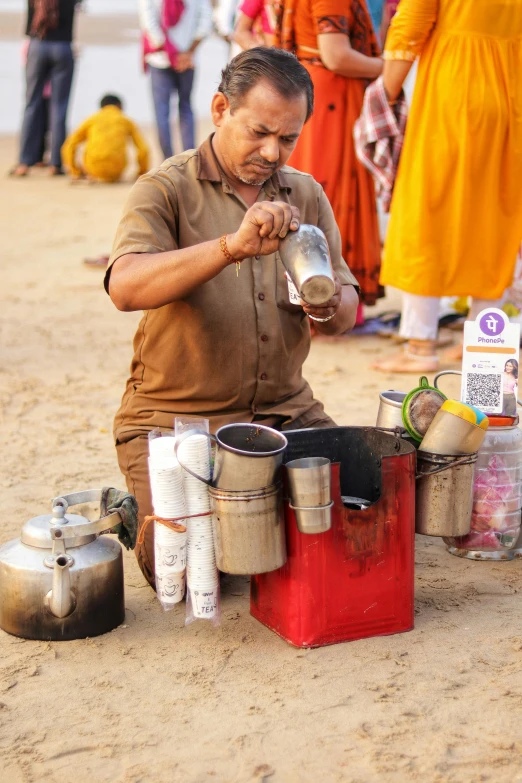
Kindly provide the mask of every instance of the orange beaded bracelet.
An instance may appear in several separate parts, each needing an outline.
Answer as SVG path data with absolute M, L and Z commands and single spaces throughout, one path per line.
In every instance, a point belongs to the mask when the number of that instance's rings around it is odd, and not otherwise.
M 219 240 L 220 244 L 220 248 L 226 259 L 231 263 L 236 263 L 236 276 L 238 276 L 240 267 L 241 261 L 234 258 L 229 251 L 227 245 L 227 235 L 225 234 Z

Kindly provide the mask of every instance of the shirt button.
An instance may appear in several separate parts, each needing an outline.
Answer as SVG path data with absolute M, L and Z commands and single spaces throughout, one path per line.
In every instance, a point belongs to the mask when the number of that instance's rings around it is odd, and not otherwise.
M 259 293 L 258 296 L 259 300 L 263 301 L 265 298 L 265 297 L 264 293 Z
M 267 380 L 267 375 L 266 373 L 262 373 L 260 377 L 261 380 L 263 381 Z
M 267 342 L 269 338 L 268 337 L 266 334 L 262 334 L 260 339 L 264 342 Z

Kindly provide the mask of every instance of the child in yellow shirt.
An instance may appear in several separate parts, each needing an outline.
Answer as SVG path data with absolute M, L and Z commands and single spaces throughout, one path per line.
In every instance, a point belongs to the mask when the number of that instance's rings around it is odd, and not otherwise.
M 122 110 L 122 101 L 115 95 L 105 95 L 100 102 L 101 110 L 87 119 L 78 129 L 67 138 L 62 148 L 62 160 L 74 179 L 78 179 L 84 176 L 93 181 L 114 182 L 120 179 L 127 165 L 127 144 L 130 138 L 136 147 L 139 175 L 143 174 L 149 169 L 149 155 L 148 146 L 134 123 L 125 116 Z M 75 160 L 77 148 L 81 143 L 85 143 L 83 163 L 80 168 Z

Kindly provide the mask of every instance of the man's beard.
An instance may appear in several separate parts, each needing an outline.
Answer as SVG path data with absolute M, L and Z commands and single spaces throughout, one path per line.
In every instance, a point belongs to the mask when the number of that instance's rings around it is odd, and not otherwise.
M 236 177 L 245 184 L 253 186 L 262 186 L 273 174 L 277 170 L 277 165 L 267 163 L 267 161 L 259 157 L 248 158 L 243 167 L 236 166 L 233 170 Z M 255 164 L 263 166 L 270 166 L 270 172 L 265 176 L 261 178 L 257 175 L 253 174 L 248 176 L 244 173 L 244 169 L 249 164 Z

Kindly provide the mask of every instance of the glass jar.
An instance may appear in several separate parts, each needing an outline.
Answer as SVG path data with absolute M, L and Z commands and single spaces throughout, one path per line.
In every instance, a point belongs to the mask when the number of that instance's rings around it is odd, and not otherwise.
M 521 529 L 522 489 L 522 431 L 518 427 L 518 420 L 490 416 L 489 425 L 483 444 L 478 453 L 474 481 L 474 494 L 470 533 L 465 536 L 444 539 L 450 553 L 462 557 L 485 560 L 508 560 L 512 558 Z

